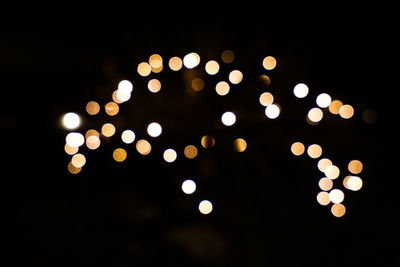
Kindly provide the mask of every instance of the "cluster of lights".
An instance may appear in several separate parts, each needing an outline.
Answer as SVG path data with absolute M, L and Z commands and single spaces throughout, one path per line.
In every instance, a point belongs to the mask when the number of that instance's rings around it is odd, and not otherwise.
M 72 156 L 68 166 L 68 171 L 72 174 L 78 174 L 86 163 L 86 157 L 78 151 L 85 144 L 88 149 L 93 150 L 97 149 L 101 144 L 102 139 L 114 136 L 117 128 L 110 122 L 104 123 L 99 132 L 94 129 L 87 130 L 85 134 L 73 131 L 80 127 L 82 123 L 80 115 L 71 112 L 64 115 L 62 119 L 63 126 L 68 130 L 72 130 L 66 136 L 65 152 Z M 329 159 L 323 158 L 318 161 L 318 168 L 325 176 L 320 179 L 318 183 L 321 191 L 317 196 L 318 203 L 325 206 L 332 204 L 331 209 L 332 214 L 337 217 L 343 216 L 346 210 L 343 204 L 344 194 L 342 190 L 333 187 L 334 181 L 339 177 L 340 171 Z M 344 105 L 340 100 L 334 100 L 325 92 L 316 97 L 316 107 L 311 108 L 306 117 L 309 124 L 315 124 L 321 121 L 323 114 L 323 109 L 327 108 L 332 114 L 339 115 L 345 119 L 351 118 L 355 112 L 351 105 Z M 112 100 L 104 105 L 104 112 L 109 116 L 116 116 L 119 112 L 119 105 L 131 99 L 133 88 L 133 84 L 128 80 L 121 80 L 117 88 L 112 94 Z M 171 71 L 176 72 L 184 67 L 189 70 L 199 67 L 201 59 L 198 53 L 192 52 L 181 58 L 177 56 L 169 58 L 167 65 Z M 164 68 L 165 60 L 158 54 L 153 54 L 145 61 L 138 64 L 137 73 L 142 77 L 148 77 L 152 73 L 160 73 Z M 144 156 L 151 153 L 152 147 L 149 141 L 143 138 L 139 139 L 132 129 L 124 129 L 120 137 L 122 142 L 128 145 L 132 144 L 136 141 L 135 147 L 138 153 Z M 217 95 L 226 96 L 231 91 L 231 87 L 240 84 L 244 77 L 240 70 L 232 69 L 226 79 L 217 81 L 214 88 Z M 356 159 L 349 163 L 348 168 L 351 174 L 343 178 L 343 186 L 349 190 L 356 191 L 362 188 L 362 180 L 356 175 L 362 171 L 362 163 Z M 279 117 L 281 110 L 281 106 L 275 102 L 275 98 L 271 92 L 265 91 L 259 95 L 259 102 L 265 109 L 266 118 L 275 119 Z M 298 157 L 306 152 L 311 159 L 319 159 L 322 155 L 322 147 L 317 144 L 310 144 L 306 150 L 304 145 L 300 142 L 294 142 L 291 147 L 291 152 Z M 152 122 L 147 125 L 147 133 L 150 140 L 158 137 L 163 133 L 163 129 L 159 122 Z M 204 70 L 206 74 L 213 76 L 220 72 L 221 66 L 217 60 L 210 60 L 204 64 Z M 227 111 L 221 115 L 221 121 L 223 125 L 229 127 L 234 125 L 238 121 L 235 112 Z M 162 152 L 162 157 L 165 162 L 171 164 L 178 160 L 178 152 L 173 148 L 167 148 Z M 190 178 L 182 182 L 181 188 L 183 192 L 188 195 L 194 194 L 197 188 L 196 182 Z M 157 94 L 163 88 L 160 79 L 152 78 L 147 81 L 147 89 L 153 94 Z M 303 83 L 299 83 L 293 89 L 293 94 L 298 98 L 305 98 L 309 92 L 309 87 Z M 183 151 L 184 158 L 194 159 L 198 156 L 199 150 L 194 144 L 188 144 Z M 199 142 L 202 148 L 207 149 L 213 148 L 217 142 L 212 135 L 204 135 Z M 205 84 L 203 79 L 199 77 L 190 77 L 190 87 L 196 92 L 203 90 Z M 128 155 L 124 148 L 118 147 L 113 150 L 112 157 L 117 162 L 124 162 Z M 96 101 L 89 101 L 86 106 L 87 115 L 93 116 L 99 114 L 101 107 Z M 202 214 L 210 214 L 213 209 L 213 204 L 208 200 L 202 200 L 197 207 Z M 277 60 L 271 56 L 266 56 L 262 62 L 263 68 L 268 71 L 273 70 L 277 64 Z M 233 149 L 238 152 L 244 152 L 247 148 L 247 142 L 242 138 L 238 138 L 233 141 Z M 225 50 L 221 55 L 222 62 L 228 64 L 234 62 L 235 54 L 230 50 Z M 260 76 L 269 84 L 271 79 L 265 75 Z

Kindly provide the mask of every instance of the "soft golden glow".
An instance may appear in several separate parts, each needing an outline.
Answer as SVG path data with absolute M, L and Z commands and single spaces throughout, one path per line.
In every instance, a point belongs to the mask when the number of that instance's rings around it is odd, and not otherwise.
M 201 144 L 204 148 L 209 149 L 207 148 L 212 148 L 215 144 L 215 140 L 212 136 L 208 135 L 204 135 L 206 136 L 203 136 L 201 140 Z
M 357 176 L 347 176 L 343 181 L 343 186 L 344 184 L 345 188 L 353 191 L 357 191 L 361 189 L 363 184 L 363 182 L 361 178 Z
M 336 217 L 341 217 L 345 214 L 346 210 L 346 209 L 344 205 L 340 203 L 335 203 L 337 204 L 333 204 L 331 208 L 331 213 Z
M 73 165 L 72 162 L 69 162 L 67 167 L 68 171 L 72 174 L 76 174 L 80 172 L 82 169 L 83 168 L 78 168 Z
M 224 96 L 229 93 L 230 89 L 230 87 L 228 83 L 224 81 L 221 81 L 217 83 L 215 89 L 218 95 L 223 96 Z
M 191 86 L 194 91 L 199 91 L 203 90 L 205 84 L 203 79 L 201 78 L 194 78 L 191 83 Z
M 200 202 L 199 206 L 199 210 L 202 214 L 206 215 L 212 212 L 213 208 L 213 206 L 211 202 L 207 200 L 204 200 Z
M 99 136 L 93 135 L 91 135 L 87 137 L 86 141 L 86 145 L 89 149 L 93 150 L 98 148 L 99 147 L 101 142 Z
M 162 128 L 160 124 L 156 122 L 153 122 L 149 124 L 147 128 L 147 133 L 152 137 L 158 137 L 162 132 Z
M 64 114 L 62 121 L 64 128 L 71 130 L 74 129 L 78 128 L 80 126 L 81 122 L 80 116 L 78 114 L 71 112 Z
M 182 67 L 183 63 L 181 59 L 178 57 L 172 57 L 169 61 L 169 66 L 171 70 L 175 71 L 179 71 Z
M 134 142 L 135 138 L 136 137 L 134 132 L 131 130 L 126 130 L 122 132 L 121 137 L 122 141 L 127 144 L 130 144 Z
M 99 137 L 100 135 L 98 131 L 94 129 L 90 129 L 85 133 L 85 137 L 86 139 L 93 135 Z
M 138 65 L 137 70 L 138 74 L 144 77 L 150 75 L 151 71 L 152 70 L 150 65 L 146 62 L 143 62 Z
M 274 100 L 274 98 L 272 94 L 268 92 L 265 92 L 260 95 L 259 100 L 260 104 L 264 106 L 268 106 L 272 104 Z
M 118 91 L 119 90 L 114 90 L 112 94 L 112 99 L 115 103 L 120 104 L 124 102 L 125 101 L 120 100 L 117 95 Z
M 110 137 L 114 135 L 116 130 L 115 126 L 113 124 L 109 123 L 105 123 L 102 127 L 101 129 L 101 133 L 106 137 Z
M 323 191 L 319 193 L 318 193 L 317 197 L 317 201 L 320 205 L 324 205 L 325 206 L 329 204 L 330 203 L 329 194 L 328 192 Z
M 331 179 L 324 177 L 320 179 L 318 184 L 321 190 L 326 191 L 328 191 L 332 189 L 333 185 L 333 183 Z
M 90 115 L 94 115 L 98 114 L 100 110 L 100 106 L 97 102 L 93 101 L 91 101 L 87 103 L 86 108 L 86 112 Z
M 197 148 L 195 147 L 197 146 L 191 145 L 187 145 L 184 149 L 184 154 L 186 158 L 191 159 L 195 158 L 197 156 L 198 152 Z
M 118 162 L 121 162 L 125 160 L 127 156 L 127 152 L 122 148 L 116 148 L 113 152 L 113 159 Z
M 247 146 L 247 144 L 245 140 L 241 138 L 238 138 L 234 140 L 233 145 L 235 151 L 240 152 L 244 152 L 246 150 Z
M 319 170 L 322 172 L 325 172 L 326 167 L 331 165 L 333 164 L 332 161 L 326 158 L 322 158 L 324 159 L 320 159 L 318 162 L 318 166 L 317 164 Z
M 317 144 L 313 144 L 309 146 L 307 150 L 307 154 L 310 155 L 308 156 L 315 159 L 320 157 L 322 154 L 322 150 L 321 146 L 320 146 Z
M 196 183 L 192 180 L 188 179 L 184 181 L 181 186 L 182 190 L 185 194 L 191 194 L 195 192 L 196 188 Z
M 326 108 L 330 106 L 331 102 L 331 97 L 326 93 L 322 93 L 317 96 L 316 101 L 317 105 L 321 108 Z
M 270 119 L 274 119 L 278 117 L 280 113 L 280 109 L 278 105 L 274 104 L 273 104 L 266 106 L 265 112 L 266 116 Z
M 307 85 L 303 83 L 300 83 L 296 85 L 293 90 L 294 95 L 298 98 L 303 98 L 307 96 L 309 91 L 309 89 Z
M 76 132 L 72 132 L 68 134 L 67 133 L 66 140 L 66 144 L 67 144 L 71 147 L 79 147 L 84 144 L 85 138 L 84 140 L 84 136 L 80 133 Z
M 321 109 L 316 107 L 314 108 L 313 108 L 309 111 L 307 116 L 310 121 L 314 123 L 318 123 L 322 119 L 323 115 L 323 113 Z
M 161 89 L 161 82 L 157 79 L 153 79 L 148 82 L 148 86 L 147 86 L 150 92 L 155 93 L 159 92 Z
M 74 155 L 73 155 L 71 159 L 71 162 L 74 167 L 79 168 L 83 167 L 85 165 L 86 161 L 86 159 L 84 155 L 79 153 Z
M 146 140 L 144 139 L 140 139 L 142 140 L 138 140 L 136 144 L 136 148 L 139 153 L 143 155 L 148 155 L 151 151 L 151 147 L 150 143 Z
M 333 165 L 330 165 L 326 167 L 324 173 L 326 177 L 333 180 L 334 179 L 338 178 L 340 174 L 340 170 L 337 166 Z
M 119 110 L 119 105 L 114 102 L 110 102 L 106 104 L 105 108 L 105 112 L 110 116 L 116 116 L 114 115 L 118 114 Z
M 133 86 L 131 82 L 127 80 L 123 80 L 119 82 L 117 92 L 116 90 L 115 95 L 113 92 L 113 100 L 118 100 L 113 102 L 120 103 L 121 103 L 129 100 L 131 96 L 131 91 L 132 93 Z
M 233 51 L 229 50 L 224 50 L 221 55 L 221 58 L 224 63 L 229 63 L 233 62 L 235 56 Z
M 243 75 L 241 71 L 237 70 L 234 70 L 230 72 L 229 77 L 229 81 L 233 84 L 239 84 L 243 79 Z
M 168 149 L 164 151 L 163 156 L 164 160 L 169 163 L 170 163 L 174 162 L 177 158 L 177 154 L 175 150 L 173 149 Z
M 329 198 L 331 202 L 336 204 L 337 203 L 341 203 L 344 199 L 344 195 L 343 191 L 342 191 L 339 189 L 334 189 L 329 192 Z
M 347 104 L 342 106 L 339 109 L 339 114 L 342 118 L 347 119 L 351 118 L 354 114 L 354 109 L 351 105 Z
M 263 59 L 263 63 L 262 63 L 264 68 L 267 70 L 271 70 L 275 68 L 277 63 L 276 59 L 275 58 L 271 56 L 268 56 Z
M 232 112 L 229 111 L 224 113 L 223 114 L 221 118 L 222 123 L 226 126 L 232 126 L 236 121 L 236 115 Z
M 358 160 L 353 160 L 349 162 L 348 166 L 348 170 L 353 174 L 358 174 L 362 172 L 363 166 L 362 162 Z
M 184 66 L 187 68 L 191 69 L 199 65 L 200 61 L 200 56 L 196 53 L 192 52 L 184 56 L 183 61 Z
M 149 57 L 149 61 L 148 62 L 152 69 L 160 69 L 162 67 L 163 63 L 162 57 L 158 54 L 154 54 Z
M 296 142 L 291 145 L 291 151 L 294 155 L 299 156 L 303 154 L 305 150 L 305 146 L 300 142 Z
M 331 102 L 329 106 L 329 110 L 331 113 L 336 115 L 339 114 L 339 110 L 342 105 L 343 107 L 343 103 L 342 102 L 338 100 L 335 100 Z
M 219 66 L 218 62 L 213 60 L 206 62 L 205 68 L 206 72 L 210 75 L 214 75 L 218 73 L 220 67 Z
M 67 154 L 72 155 L 78 152 L 79 148 L 80 147 L 72 147 L 67 144 L 65 144 L 64 149 Z

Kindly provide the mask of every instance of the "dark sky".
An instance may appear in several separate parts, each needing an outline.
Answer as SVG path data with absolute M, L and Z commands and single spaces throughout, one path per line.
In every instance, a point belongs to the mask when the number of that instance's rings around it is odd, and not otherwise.
M 341 9 L 330 12 L 325 9 L 301 14 L 283 9 L 276 13 L 227 11 L 221 15 L 204 10 L 192 15 L 183 15 L 179 12 L 143 15 L 137 11 L 117 17 L 107 14 L 90 15 L 5 16 L 1 18 L 0 65 L 3 110 L 0 114 L 4 161 L 0 187 L 3 226 L 1 238 L 3 266 L 148 266 L 159 264 L 170 266 L 294 266 L 376 263 L 389 266 L 399 264 L 396 195 L 393 149 L 396 135 L 389 126 L 394 121 L 395 86 L 389 81 L 392 76 L 394 21 L 387 10 L 370 7 L 364 11 Z M 60 116 L 69 111 L 77 112 L 85 118 L 81 129 L 100 128 L 104 122 L 111 121 L 120 129 L 131 128 L 142 138 L 147 138 L 144 127 L 153 120 L 162 122 L 165 133 L 154 142 L 152 154 L 145 157 L 138 154 L 133 145 L 124 145 L 115 137 L 104 141 L 98 150 L 85 152 L 88 160 L 81 173 L 73 176 L 65 170 L 70 158 L 63 149 L 67 132 L 59 125 Z M 356 157 L 365 164 L 360 176 L 365 184 L 359 192 L 345 191 L 346 215 L 336 219 L 327 207 L 320 206 L 315 199 L 318 189 L 317 181 L 323 174 L 316 169 L 316 161 L 304 155 L 296 159 L 290 152 L 290 143 L 300 140 L 307 144 L 320 143 L 324 150 L 324 156 L 331 158 L 345 172 L 348 161 Z M 209 59 L 218 59 L 224 49 L 232 49 L 236 56 L 234 63 L 224 66 L 216 77 L 205 76 L 205 89 L 195 97 L 184 90 L 184 72 L 175 73 L 165 70 L 157 76 L 163 83 L 162 92 L 152 96 L 145 88 L 146 79 L 136 74 L 136 65 L 157 52 L 166 59 L 195 51 L 202 57 L 201 66 Z M 315 105 L 315 97 L 324 92 L 354 106 L 356 115 L 347 121 L 327 113 L 321 124 L 310 126 L 304 119 L 306 112 Z M 133 102 L 121 104 L 120 114 L 112 119 L 105 114 L 88 118 L 83 108 L 90 99 L 105 104 L 121 79 L 130 79 L 134 85 Z M 243 71 L 245 79 L 226 99 L 214 96 L 212 85 L 234 67 Z M 259 93 L 270 90 L 282 108 L 282 115 L 275 121 L 267 120 L 257 101 Z M 220 114 L 229 108 L 237 114 L 238 121 L 232 128 L 222 127 L 219 122 Z M 310 95 L 304 100 L 294 99 L 291 88 L 299 81 L 310 85 Z M 190 177 L 196 179 L 199 188 L 193 196 L 186 196 L 180 190 L 181 181 Z M 181 150 L 189 143 L 195 143 L 201 152 L 195 161 L 184 160 Z M 160 156 L 169 145 L 178 148 L 178 160 L 172 164 L 165 163 Z M 209 216 L 201 215 L 196 208 L 201 199 L 210 199 L 216 208 Z M 112 160 L 112 150 L 121 145 L 128 151 L 128 160 L 119 164 Z M 238 136 L 248 141 L 248 149 L 243 153 L 234 152 L 230 143 Z M 268 54 L 278 59 L 277 68 L 269 72 L 262 68 L 261 61 Z M 200 140 L 205 133 L 216 137 L 216 146 L 210 150 L 201 149 Z M 362 119 L 362 112 L 371 108 L 379 115 L 375 124 L 366 124 Z M 257 77 L 265 73 L 271 77 L 271 87 L 260 84 Z M 335 185 L 345 190 L 338 180 Z

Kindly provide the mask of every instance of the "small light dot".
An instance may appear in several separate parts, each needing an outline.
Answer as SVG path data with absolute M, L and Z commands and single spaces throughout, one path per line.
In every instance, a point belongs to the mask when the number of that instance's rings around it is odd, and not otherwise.
M 109 123 L 105 123 L 102 127 L 101 130 L 102 134 L 106 137 L 110 137 L 114 135 L 116 130 L 115 126 L 113 124 Z
M 339 109 L 339 114 L 342 118 L 347 119 L 351 118 L 354 114 L 354 108 L 350 105 L 347 104 L 342 106 Z
M 353 160 L 349 162 L 348 166 L 348 170 L 353 174 L 358 174 L 362 172 L 363 166 L 362 162 L 358 160 Z
M 76 129 L 79 127 L 81 122 L 80 117 L 78 114 L 71 112 L 64 114 L 62 121 L 64 128 L 71 130 Z
M 175 150 L 173 149 L 168 149 L 164 151 L 163 156 L 164 160 L 169 163 L 171 163 L 175 161 L 177 157 L 177 154 Z
M 119 110 L 119 105 L 114 102 L 110 102 L 106 104 L 105 108 L 105 112 L 110 116 L 116 116 L 114 115 L 118 114 Z
M 154 54 L 150 56 L 148 62 L 152 69 L 158 69 L 162 67 L 163 63 L 162 57 L 158 54 Z
M 316 101 L 317 105 L 322 108 L 327 108 L 331 104 L 331 100 L 332 101 L 330 96 L 326 93 L 322 93 L 317 96 Z
M 232 112 L 228 111 L 224 113 L 221 118 L 222 123 L 226 126 L 233 126 L 231 125 L 235 124 L 236 120 L 236 115 Z
M 184 154 L 186 158 L 191 159 L 195 158 L 197 155 L 198 151 L 196 147 L 197 146 L 191 145 L 189 145 L 184 148 Z
M 73 155 L 71 160 L 71 164 L 72 163 L 74 167 L 79 168 L 83 167 L 85 165 L 86 161 L 86 159 L 84 155 L 79 153 L 74 155 Z
M 342 191 L 339 189 L 334 189 L 329 192 L 329 198 L 331 202 L 336 204 L 337 203 L 341 203 L 344 199 L 344 195 L 343 191 Z
M 118 148 L 113 151 L 113 159 L 118 162 L 121 162 L 125 160 L 127 156 L 127 151 L 122 148 Z
M 342 105 L 343 107 L 343 103 L 342 102 L 338 100 L 335 100 L 331 102 L 329 106 L 329 110 L 331 113 L 336 115 L 339 114 L 339 110 Z
M 188 179 L 183 182 L 181 186 L 182 190 L 185 194 L 191 194 L 195 192 L 196 188 L 196 183 L 192 180 Z
M 152 137 L 158 137 L 162 132 L 162 128 L 160 124 L 156 122 L 153 122 L 148 125 L 147 130 L 148 134 Z
M 324 205 L 325 206 L 329 204 L 330 203 L 329 194 L 328 192 L 323 191 L 319 193 L 318 193 L 317 197 L 317 201 L 320 205 Z
M 239 84 L 243 79 L 243 75 L 241 71 L 237 70 L 234 70 L 230 72 L 229 77 L 229 81 L 233 84 Z
M 144 77 L 150 75 L 151 71 L 151 67 L 147 62 L 143 62 L 138 65 L 137 70 L 138 74 Z
M 230 87 L 228 83 L 224 81 L 221 81 L 217 83 L 215 89 L 218 95 L 223 96 L 224 96 L 229 93 L 230 89 Z
M 153 79 L 148 82 L 148 86 L 147 86 L 150 92 L 155 93 L 159 92 L 161 89 L 161 82 L 157 79 Z
M 320 146 L 317 144 L 313 144 L 308 147 L 307 152 L 309 156 L 310 157 L 315 159 L 320 157 L 322 154 L 322 150 L 321 146 Z
M 291 145 L 291 151 L 294 155 L 299 156 L 303 154 L 305 150 L 305 146 L 300 142 L 296 142 Z
M 135 138 L 136 137 L 134 132 L 131 130 L 126 130 L 122 132 L 121 137 L 122 141 L 127 144 L 130 144 L 134 142 Z
M 229 63 L 233 62 L 235 56 L 233 51 L 229 50 L 226 50 L 222 52 L 221 57 L 222 61 L 225 63 Z
M 101 142 L 100 143 L 100 139 L 99 136 L 93 135 L 91 135 L 87 137 L 86 141 L 86 145 L 89 149 L 93 150 L 98 148 L 99 147 Z
M 240 152 L 244 152 L 246 150 L 247 146 L 247 144 L 245 140 L 241 138 L 238 138 L 234 140 L 233 146 L 235 151 Z
M 310 110 L 307 115 L 308 119 L 312 122 L 317 123 L 323 118 L 323 113 L 321 109 L 316 107 Z
M 277 63 L 276 59 L 275 58 L 271 56 L 268 56 L 263 59 L 263 63 L 262 63 L 264 68 L 267 70 L 271 70 L 275 68 Z
M 274 100 L 274 98 L 272 94 L 268 92 L 265 92 L 260 95 L 259 100 L 260 104 L 264 106 L 268 106 L 272 104 Z
M 199 206 L 199 210 L 202 214 L 206 215 L 212 212 L 213 208 L 213 206 L 211 202 L 207 200 L 204 200 L 200 202 Z
M 280 108 L 275 104 L 271 104 L 266 107 L 265 112 L 266 116 L 270 119 L 274 119 L 278 117 L 280 113 Z
M 204 135 L 206 136 L 203 136 L 201 140 L 201 144 L 204 148 L 208 149 L 213 147 L 215 144 L 215 140 L 212 136 L 208 135 Z
M 191 69 L 199 65 L 200 61 L 200 56 L 196 53 L 192 52 L 184 56 L 183 61 L 184 66 L 189 69 Z
M 328 191 L 332 189 L 333 185 L 333 183 L 331 179 L 324 177 L 320 179 L 318 184 L 321 190 Z
M 93 101 L 89 101 L 91 102 L 88 102 L 86 106 L 86 110 L 89 115 L 94 115 L 98 114 L 100 110 L 100 106 L 97 102 Z
M 307 96 L 309 91 L 309 89 L 307 85 L 303 83 L 300 83 L 296 85 L 293 90 L 294 95 L 298 98 L 303 98 Z
M 142 140 L 138 140 L 136 144 L 136 148 L 139 153 L 143 155 L 148 155 L 151 151 L 151 147 L 150 143 L 146 140 L 144 139 L 140 139 Z
M 169 61 L 169 66 L 171 70 L 175 71 L 179 71 L 182 67 L 183 63 L 181 59 L 178 57 L 172 57 Z
M 210 75 L 214 75 L 218 73 L 220 67 L 219 66 L 218 62 L 213 60 L 206 62 L 205 68 L 206 72 Z
M 332 179 L 332 180 L 338 178 L 340 174 L 340 170 L 337 166 L 333 165 L 330 165 L 326 167 L 324 173 L 326 177 Z
M 344 205 L 340 203 L 335 203 L 337 204 L 333 204 L 331 208 L 331 213 L 336 217 L 340 217 L 344 216 L 344 215 L 346 211 L 346 209 Z

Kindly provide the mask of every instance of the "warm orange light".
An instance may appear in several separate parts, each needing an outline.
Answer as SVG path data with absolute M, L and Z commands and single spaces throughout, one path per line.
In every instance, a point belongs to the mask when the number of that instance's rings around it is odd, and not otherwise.
M 125 160 L 127 156 L 127 152 L 122 148 L 118 148 L 113 151 L 113 159 L 118 162 L 121 162 Z
M 150 65 L 146 62 L 143 62 L 138 65 L 137 70 L 138 74 L 142 76 L 147 76 L 151 73 L 151 69 L 152 70 Z
M 206 136 L 203 136 L 201 140 L 201 144 L 204 148 L 209 149 L 207 148 L 212 148 L 215 144 L 215 140 L 212 136 L 208 135 L 204 135 Z
M 342 102 L 338 100 L 335 100 L 331 102 L 329 106 L 329 110 L 331 113 L 336 115 L 339 114 L 339 110 L 342 105 L 343 107 L 343 103 Z
M 219 66 L 218 62 L 213 60 L 206 62 L 205 68 L 206 72 L 210 75 L 214 75 L 218 73 L 220 67 Z
M 331 213 L 336 217 L 340 217 L 344 216 L 345 212 L 346 214 L 346 209 L 344 205 L 340 203 L 335 203 L 337 204 L 332 205 L 331 209 Z
M 259 100 L 260 104 L 264 106 L 268 106 L 272 104 L 274 100 L 274 98 L 272 94 L 268 92 L 265 92 L 260 95 Z
M 299 156 L 303 154 L 305 150 L 305 146 L 300 142 L 296 142 L 291 145 L 291 151 L 294 155 Z
M 79 168 L 83 167 L 85 165 L 86 161 L 86 159 L 84 155 L 79 153 L 74 155 L 73 155 L 71 159 L 71 162 L 74 167 Z
M 110 123 L 106 123 L 102 126 L 101 130 L 102 134 L 106 137 L 110 137 L 114 135 L 116 130 L 114 125 Z
M 193 145 L 189 145 L 185 147 L 184 152 L 185 157 L 189 158 L 187 159 L 192 159 L 196 157 L 198 152 L 197 148 L 195 148 L 197 147 Z
M 225 63 L 229 63 L 233 62 L 235 56 L 233 51 L 229 50 L 226 50 L 222 52 L 221 57 L 222 61 Z
M 362 162 L 358 160 L 353 160 L 349 162 L 348 166 L 348 170 L 353 174 L 358 174 L 362 172 L 363 166 Z
M 118 104 L 117 104 L 114 102 L 110 102 L 106 104 L 105 108 L 105 112 L 110 116 L 114 116 L 119 112 L 119 108 Z
M 233 144 L 234 150 L 238 152 L 242 152 L 246 150 L 247 146 L 247 144 L 245 140 L 241 138 L 236 138 L 238 139 L 235 139 Z
M 234 70 L 230 72 L 229 77 L 228 77 L 230 82 L 233 84 L 239 84 L 243 79 L 243 73 L 241 71 L 237 70 Z
M 157 79 L 153 79 L 148 82 L 148 88 L 150 92 L 155 93 L 159 92 L 161 89 L 161 82 Z
M 89 115 L 94 115 L 98 114 L 100 110 L 100 106 L 97 102 L 93 101 L 89 101 L 91 102 L 88 102 L 86 106 L 86 110 Z
M 140 139 L 142 140 L 138 140 L 136 144 L 136 148 L 139 153 L 143 155 L 148 155 L 151 151 L 151 147 L 150 143 L 146 140 L 144 139 Z
M 263 59 L 263 64 L 262 62 L 263 67 L 267 70 L 271 70 L 275 68 L 277 63 L 276 59 L 275 58 L 271 56 L 268 56 Z
M 342 118 L 347 119 L 351 118 L 354 114 L 354 109 L 351 105 L 347 104 L 342 106 L 339 109 L 339 114 Z
M 182 67 L 183 63 L 181 59 L 178 57 L 172 57 L 169 61 L 169 66 L 171 70 L 175 71 L 179 71 Z
M 230 89 L 230 87 L 228 83 L 224 81 L 219 81 L 221 82 L 218 82 L 215 88 L 216 91 L 218 95 L 223 96 L 224 96 L 229 93 Z
M 331 179 L 324 177 L 320 179 L 318 184 L 321 190 L 326 191 L 328 191 L 332 189 L 333 185 L 333 183 Z
M 309 156 L 310 157 L 315 159 L 320 157 L 322 154 L 322 150 L 321 146 L 320 146 L 317 144 L 313 144 L 308 147 L 307 152 Z
M 195 91 L 199 91 L 203 90 L 205 84 L 203 79 L 201 78 L 194 78 L 191 83 L 192 89 Z

